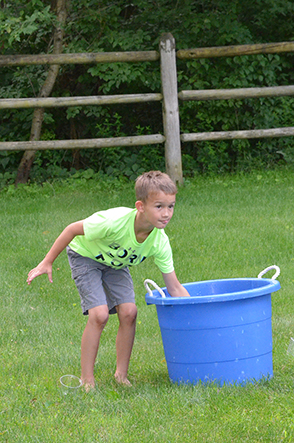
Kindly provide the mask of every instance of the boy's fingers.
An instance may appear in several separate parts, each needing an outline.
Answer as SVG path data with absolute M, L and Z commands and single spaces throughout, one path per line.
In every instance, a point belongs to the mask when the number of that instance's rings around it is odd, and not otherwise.
M 27 283 L 30 284 L 32 280 L 43 273 L 43 272 L 38 271 L 37 268 L 35 268 L 29 272 L 27 280 Z
M 34 270 L 33 270 L 29 272 L 27 280 L 27 283 L 30 284 L 33 279 L 34 279 L 36 275 L 34 275 Z
M 51 283 L 53 283 L 52 274 L 52 272 L 48 272 L 48 278 Z
M 38 269 L 38 267 L 31 270 L 28 275 L 27 282 L 30 285 L 33 279 L 34 279 L 37 277 L 46 273 L 48 274 L 48 278 L 51 283 L 53 283 L 52 276 L 52 270 L 42 269 Z

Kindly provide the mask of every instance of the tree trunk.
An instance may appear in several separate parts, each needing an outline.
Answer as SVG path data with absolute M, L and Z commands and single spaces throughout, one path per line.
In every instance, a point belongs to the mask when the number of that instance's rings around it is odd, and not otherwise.
M 66 5 L 68 0 L 57 0 L 56 5 L 56 12 L 58 24 L 54 32 L 53 54 L 60 54 L 62 51 L 64 29 L 64 25 L 66 20 L 67 12 Z M 30 172 L 35 156 L 35 150 L 26 150 L 19 165 L 15 184 L 26 183 L 28 180 Z M 48 97 L 51 93 L 55 83 L 59 70 L 59 65 L 51 65 L 48 71 L 48 75 L 39 93 L 39 97 Z M 44 115 L 44 108 L 36 108 L 34 111 L 30 136 L 30 141 L 38 141 L 40 137 Z

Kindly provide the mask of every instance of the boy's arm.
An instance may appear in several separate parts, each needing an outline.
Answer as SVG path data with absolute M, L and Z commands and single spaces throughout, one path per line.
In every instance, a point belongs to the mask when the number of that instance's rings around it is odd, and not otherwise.
M 73 239 L 76 235 L 84 235 L 83 220 L 68 225 L 55 241 L 51 248 L 43 260 L 39 264 L 36 268 L 32 269 L 28 274 L 27 283 L 30 284 L 33 279 L 43 274 L 47 274 L 50 282 L 53 283 L 52 276 L 52 266 L 54 261 L 57 257 L 66 247 Z
M 163 277 L 168 293 L 173 297 L 185 297 L 190 296 L 188 292 L 181 284 L 178 280 L 176 276 L 175 271 L 174 271 L 170 273 L 162 273 Z

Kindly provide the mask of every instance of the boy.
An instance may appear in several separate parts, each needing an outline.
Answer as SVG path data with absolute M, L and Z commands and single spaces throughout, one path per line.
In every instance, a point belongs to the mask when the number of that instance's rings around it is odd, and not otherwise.
M 185 288 L 179 283 L 174 270 L 171 248 L 164 229 L 172 217 L 174 209 L 177 188 L 168 175 L 157 171 L 150 171 L 137 178 L 135 186 L 136 198 L 135 209 L 120 207 L 98 212 L 86 219 L 73 223 L 66 227 L 39 265 L 29 272 L 27 281 L 29 285 L 38 275 L 47 274 L 50 282 L 52 282 L 52 264 L 57 257 L 66 247 L 73 278 L 79 291 L 83 313 L 88 319 L 82 338 L 81 347 L 81 379 L 87 391 L 95 387 L 94 365 L 98 350 L 101 333 L 107 322 L 110 314 L 118 313 L 119 325 L 116 341 L 117 361 L 115 376 L 116 382 L 131 386 L 127 374 L 135 333 L 137 311 L 132 279 L 128 268 L 141 262 L 149 256 L 154 256 L 155 262 L 161 271 L 165 284 L 170 295 L 176 297 L 189 295 Z

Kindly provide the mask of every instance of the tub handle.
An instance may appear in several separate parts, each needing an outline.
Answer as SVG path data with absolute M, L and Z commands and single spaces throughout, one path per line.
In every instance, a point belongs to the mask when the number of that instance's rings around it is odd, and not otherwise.
M 158 289 L 158 291 L 163 298 L 166 298 L 166 296 L 162 289 L 153 281 L 149 279 L 147 279 L 144 281 L 144 285 L 150 296 L 153 296 L 152 290 L 150 288 L 148 284 L 150 284 L 154 286 L 157 291 Z
M 270 266 L 265 269 L 259 273 L 258 278 L 262 278 L 263 275 L 269 271 L 269 270 L 274 269 L 276 270 L 276 272 L 271 279 L 272 280 L 274 280 L 279 276 L 280 272 L 280 268 L 278 267 L 279 266 L 274 265 Z

